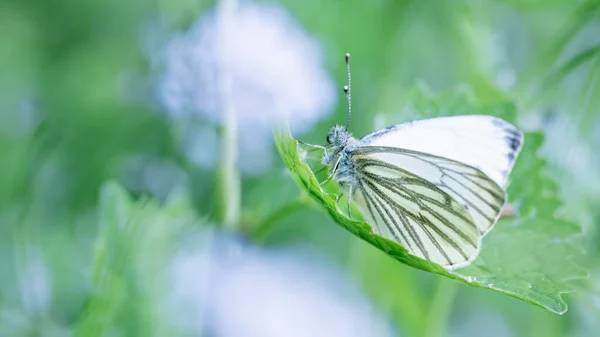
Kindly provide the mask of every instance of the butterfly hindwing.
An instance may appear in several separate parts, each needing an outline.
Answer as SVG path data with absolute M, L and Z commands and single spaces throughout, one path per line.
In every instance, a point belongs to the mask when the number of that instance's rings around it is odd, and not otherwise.
M 354 165 L 356 181 L 354 200 L 364 216 L 382 236 L 400 242 L 411 254 L 437 263 L 448 268 L 456 268 L 466 265 L 476 257 L 479 251 L 481 239 L 493 226 L 504 204 L 505 196 L 504 190 L 479 170 L 453 160 L 414 151 L 382 146 L 359 146 L 351 151 Z

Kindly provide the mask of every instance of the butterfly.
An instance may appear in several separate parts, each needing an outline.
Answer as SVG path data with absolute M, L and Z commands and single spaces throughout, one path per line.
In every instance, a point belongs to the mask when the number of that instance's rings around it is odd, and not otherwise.
M 394 125 L 374 132 L 359 139 L 354 138 L 348 130 L 351 110 L 350 73 L 350 54 L 345 54 L 348 73 L 348 85 L 344 87 L 348 102 L 348 122 L 346 126 L 336 125 L 329 130 L 326 146 L 305 144 L 323 149 L 321 162 L 329 168 L 329 175 L 322 185 L 332 180 L 338 183 L 348 195 L 348 216 L 350 212 L 351 201 L 355 204 L 375 234 L 399 243 L 412 255 L 438 264 L 449 270 L 467 266 L 478 256 L 483 238 L 495 225 L 506 203 L 507 197 L 505 190 L 508 178 L 524 141 L 522 132 L 515 126 L 499 118 L 486 115 L 468 115 L 425 119 Z

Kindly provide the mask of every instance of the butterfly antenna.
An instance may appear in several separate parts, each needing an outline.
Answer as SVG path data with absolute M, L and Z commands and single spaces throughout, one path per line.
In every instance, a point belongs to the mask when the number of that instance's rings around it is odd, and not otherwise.
M 343 88 L 347 98 L 348 104 L 348 112 L 346 130 L 348 130 L 350 124 L 351 112 L 351 81 L 350 60 L 350 54 L 346 52 L 345 58 L 348 77 L 348 84 Z

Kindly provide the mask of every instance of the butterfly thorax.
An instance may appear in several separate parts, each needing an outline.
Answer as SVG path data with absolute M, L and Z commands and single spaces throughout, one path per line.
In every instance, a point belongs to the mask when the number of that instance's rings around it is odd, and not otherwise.
M 322 164 L 331 166 L 330 170 L 335 172 L 334 178 L 338 183 L 342 184 L 350 182 L 354 180 L 352 166 L 353 164 L 351 160 L 350 153 L 351 150 L 358 145 L 359 141 L 353 137 L 351 133 L 343 126 L 337 125 L 331 128 L 327 136 L 327 141 L 328 145 L 323 153 Z

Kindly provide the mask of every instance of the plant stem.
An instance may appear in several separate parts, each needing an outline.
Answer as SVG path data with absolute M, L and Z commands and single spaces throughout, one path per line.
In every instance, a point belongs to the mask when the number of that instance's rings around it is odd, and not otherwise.
M 220 220 L 225 228 L 236 230 L 240 223 L 241 193 L 241 180 L 237 164 L 238 151 L 237 146 L 237 124 L 235 106 L 233 102 L 232 83 L 232 77 L 227 66 L 221 66 L 219 70 L 220 72 L 220 89 L 224 127 L 221 136 L 222 155 L 221 159 L 218 186 L 219 190 Z M 218 4 L 219 25 L 220 37 L 226 39 L 233 29 L 234 14 L 237 6 L 237 0 L 221 0 Z M 230 51 L 226 49 L 232 47 L 225 41 L 219 41 L 218 56 L 220 61 L 224 60 L 227 55 Z
M 447 321 L 450 314 L 457 289 L 457 282 L 448 280 L 441 277 L 437 277 L 437 281 L 435 285 L 434 291 L 429 310 L 426 317 L 423 336 L 428 337 L 439 337 L 443 336 L 443 331 L 446 326 Z
M 219 177 L 219 193 L 221 209 L 221 214 L 220 219 L 224 227 L 235 230 L 239 224 L 241 195 L 241 181 L 239 172 L 237 166 L 237 129 L 234 109 L 230 103 L 225 103 L 224 112 L 225 122 L 225 126 L 222 132 L 222 137 L 221 142 L 222 150 Z

